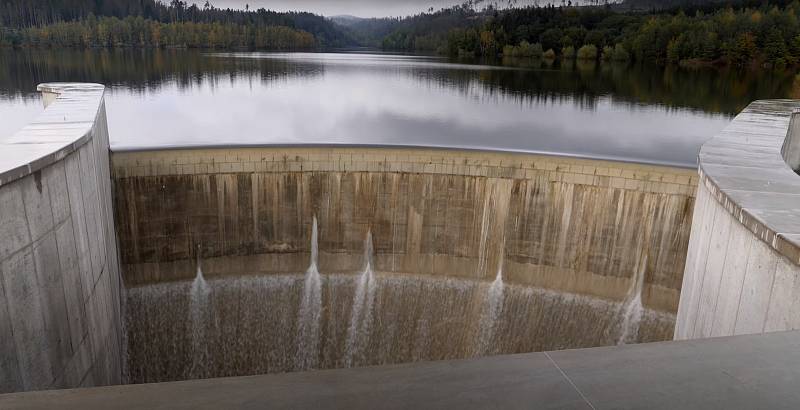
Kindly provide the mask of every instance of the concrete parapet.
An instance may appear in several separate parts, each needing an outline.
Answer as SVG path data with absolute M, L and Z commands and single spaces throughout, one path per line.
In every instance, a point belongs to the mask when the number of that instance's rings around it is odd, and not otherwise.
M 106 116 L 103 99 L 104 87 L 96 84 L 44 84 L 39 86 L 47 106 L 44 112 L 17 134 L 0 141 L 0 336 L 0 392 L 6 392 L 112 384 L 121 382 L 120 276 L 112 209 Z
M 800 329 L 800 198 L 800 176 L 794 173 L 786 161 L 792 162 L 794 131 L 789 125 L 792 114 L 800 105 L 796 100 L 755 101 L 732 121 L 730 126 L 702 147 L 699 157 L 700 180 L 675 332 L 675 339 L 686 339 Z

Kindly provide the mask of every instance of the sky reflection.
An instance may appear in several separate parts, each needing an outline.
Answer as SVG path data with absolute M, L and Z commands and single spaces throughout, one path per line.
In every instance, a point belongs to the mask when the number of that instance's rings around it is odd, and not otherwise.
M 542 67 L 515 68 L 451 63 L 437 58 L 360 54 L 293 54 L 238 53 L 205 55 L 201 58 L 220 61 L 203 62 L 224 68 L 135 81 L 127 77 L 98 79 L 112 84 L 106 98 L 112 148 L 118 150 L 184 146 L 326 144 L 409 145 L 552 153 L 694 167 L 699 145 L 729 123 L 730 115 L 666 104 L 637 102 L 637 98 L 604 83 L 620 73 L 602 71 L 605 67 L 588 67 L 582 71 Z M 0 118 L 5 119 L 0 131 L 5 133 L 21 127 L 41 110 L 39 99 L 18 97 L 0 100 Z
M 455 86 L 439 79 L 453 71 L 466 69 L 478 72 L 497 68 L 484 66 L 461 67 L 406 58 L 379 56 L 272 55 L 265 58 L 285 58 L 323 66 L 316 74 L 254 84 L 250 78 L 240 76 L 228 82 L 205 83 L 186 92 L 173 87 L 163 87 L 156 93 L 134 95 L 116 90 L 109 96 L 109 118 L 113 125 L 112 144 L 118 150 L 190 145 L 336 144 L 413 145 L 556 153 L 693 166 L 699 144 L 726 125 L 730 118 L 717 114 L 706 114 L 660 106 L 616 103 L 612 97 L 601 97 L 588 109 L 577 100 L 564 98 L 554 101 L 527 101 L 509 93 L 494 93 L 477 78 Z M 420 76 L 418 71 L 432 69 L 442 71 L 437 75 Z

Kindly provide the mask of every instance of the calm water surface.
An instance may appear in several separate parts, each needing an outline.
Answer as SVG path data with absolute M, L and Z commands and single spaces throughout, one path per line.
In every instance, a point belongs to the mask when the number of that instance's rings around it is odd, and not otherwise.
M 725 126 L 733 115 L 755 98 L 790 98 L 798 88 L 792 72 L 743 73 L 732 70 L 688 70 L 591 63 L 548 64 L 542 61 L 504 61 L 490 66 L 431 57 L 354 53 L 204 53 L 189 51 L 4 51 L 0 53 L 0 136 L 10 135 L 41 112 L 42 105 L 34 85 L 49 81 L 94 81 L 110 86 L 106 97 L 112 148 L 118 150 L 181 146 L 289 144 L 345 144 L 416 145 L 538 152 L 693 166 L 699 145 Z

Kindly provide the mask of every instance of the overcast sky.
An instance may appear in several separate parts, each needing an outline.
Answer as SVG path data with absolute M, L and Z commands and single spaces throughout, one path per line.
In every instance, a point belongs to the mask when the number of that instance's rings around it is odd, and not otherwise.
M 454 0 L 210 0 L 214 6 L 222 8 L 243 8 L 248 3 L 251 9 L 263 8 L 281 11 L 295 10 L 308 11 L 327 16 L 332 16 L 344 14 L 365 17 L 403 16 L 424 11 L 431 7 L 436 9 L 462 3 L 464 1 Z M 516 4 L 530 4 L 537 0 L 519 0 Z M 200 5 L 204 4 L 205 0 L 189 0 L 188 4 L 194 2 Z M 499 5 L 507 4 L 507 0 L 496 0 Z M 539 0 L 540 5 L 552 0 Z M 581 0 L 573 0 L 574 3 Z

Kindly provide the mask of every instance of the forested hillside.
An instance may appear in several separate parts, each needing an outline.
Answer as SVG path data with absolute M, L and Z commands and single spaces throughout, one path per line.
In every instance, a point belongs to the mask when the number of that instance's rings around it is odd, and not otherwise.
M 593 1 L 593 6 L 572 6 L 566 1 L 561 5 L 498 8 L 492 3 L 470 0 L 460 5 L 401 18 L 362 19 L 346 16 L 331 19 L 305 12 L 277 12 L 264 9 L 252 10 L 219 9 L 207 0 L 202 5 L 176 0 L 165 3 L 155 0 L 3 0 L 0 4 L 0 46 L 27 47 L 189 47 L 194 48 L 283 50 L 340 47 L 359 45 L 398 51 L 438 53 L 456 56 L 483 57 L 548 58 L 635 61 L 663 64 L 710 64 L 746 66 L 787 66 L 800 64 L 800 0 L 628 0 L 621 4 L 603 0 Z
M 351 45 L 355 42 L 349 35 L 324 17 L 305 12 L 277 12 L 264 9 L 252 10 L 219 9 L 207 0 L 202 6 L 177 0 L 165 3 L 155 0 L 3 0 L 0 4 L 0 44 L 25 46 L 118 47 L 152 47 L 171 46 L 229 48 L 273 48 L 277 44 L 287 45 L 278 48 L 338 47 Z
M 383 39 L 397 29 L 400 23 L 407 20 L 396 18 L 361 18 L 350 16 L 333 16 L 331 21 L 340 26 L 359 45 L 368 47 L 381 48 Z
M 385 49 L 471 56 L 539 57 L 622 60 L 632 60 L 663 64 L 729 64 L 742 66 L 756 64 L 783 66 L 800 64 L 800 1 L 768 1 L 758 0 L 724 1 L 674 0 L 681 6 L 650 12 L 623 12 L 624 5 L 605 5 L 589 7 L 554 6 L 496 9 L 491 6 L 479 9 L 471 1 L 459 6 L 418 15 L 395 21 L 393 31 L 384 37 L 381 44 Z M 633 0 L 628 6 L 645 6 L 649 0 Z

